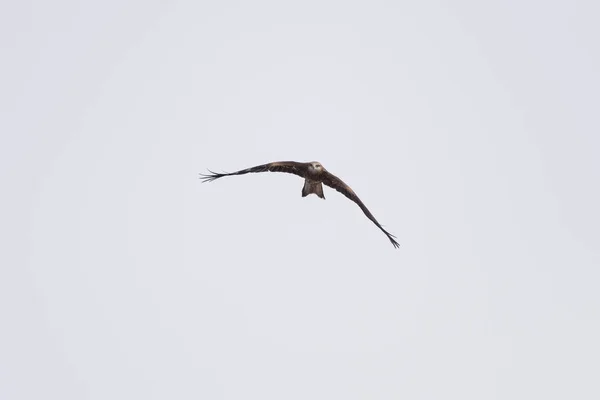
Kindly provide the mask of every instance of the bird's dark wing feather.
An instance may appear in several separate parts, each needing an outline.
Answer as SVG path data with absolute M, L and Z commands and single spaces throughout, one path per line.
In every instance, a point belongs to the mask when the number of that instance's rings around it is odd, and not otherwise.
M 281 172 L 294 174 L 302 177 L 306 176 L 308 168 L 308 163 L 303 163 L 291 161 L 282 161 L 280 162 L 274 162 L 253 167 L 230 173 L 216 173 L 209 170 L 210 174 L 200 174 L 200 179 L 204 182 L 210 182 L 225 176 L 241 175 L 249 173 L 268 172 L 266 171 L 277 172 Z
M 395 248 L 399 248 L 399 243 L 395 240 L 395 236 L 385 230 L 351 188 L 339 178 L 329 172 L 325 172 L 322 177 L 322 183 L 336 190 L 357 204 L 368 218 L 381 230 L 385 233 Z

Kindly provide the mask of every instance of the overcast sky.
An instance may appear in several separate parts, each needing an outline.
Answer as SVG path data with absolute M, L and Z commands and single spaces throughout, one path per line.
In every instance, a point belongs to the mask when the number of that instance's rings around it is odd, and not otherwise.
M 600 210 L 600 100 L 599 2 L 590 1 L 263 1 L 56 1 L 5 2 L 0 8 L 0 178 L 0 399 L 17 399 L 589 399 L 600 399 Z M 325 187 L 326 200 L 301 196 L 302 179 L 293 175 L 269 173 L 233 177 L 202 185 L 197 175 L 207 169 L 233 171 L 277 160 L 318 161 L 351 186 L 380 222 L 399 239 L 399 250 L 347 198 Z

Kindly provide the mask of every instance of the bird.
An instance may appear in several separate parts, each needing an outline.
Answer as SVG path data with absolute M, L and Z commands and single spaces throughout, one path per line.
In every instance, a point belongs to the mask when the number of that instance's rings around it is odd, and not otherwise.
M 208 170 L 209 174 L 199 174 L 203 183 L 210 182 L 228 176 L 242 175 L 250 173 L 271 172 L 278 172 L 294 174 L 305 179 L 302 191 L 302 197 L 306 197 L 310 194 L 314 194 L 324 200 L 323 184 L 332 188 L 341 193 L 346 197 L 358 205 L 366 216 L 386 235 L 395 248 L 400 247 L 395 236 L 387 231 L 376 219 L 352 189 L 339 178 L 325 169 L 321 163 L 315 161 L 311 162 L 277 161 L 245 169 L 230 173 L 218 173 Z

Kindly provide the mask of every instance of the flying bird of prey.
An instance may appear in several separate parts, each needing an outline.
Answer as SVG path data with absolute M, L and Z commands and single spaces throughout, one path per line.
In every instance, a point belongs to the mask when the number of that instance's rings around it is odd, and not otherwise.
M 359 198 L 353 190 L 339 178 L 329 172 L 318 162 L 311 162 L 305 163 L 289 161 L 283 161 L 281 162 L 274 162 L 245 169 L 236 172 L 228 173 L 216 173 L 209 170 L 210 174 L 200 174 L 201 178 L 203 182 L 211 182 L 225 176 L 241 175 L 249 173 L 255 173 L 268 171 L 289 173 L 297 175 L 305 179 L 304 185 L 302 191 L 302 198 L 310 194 L 315 194 L 320 198 L 325 199 L 322 183 L 330 187 L 341 193 L 349 199 L 356 203 L 364 213 L 389 239 L 395 248 L 400 247 L 394 235 L 385 230 Z

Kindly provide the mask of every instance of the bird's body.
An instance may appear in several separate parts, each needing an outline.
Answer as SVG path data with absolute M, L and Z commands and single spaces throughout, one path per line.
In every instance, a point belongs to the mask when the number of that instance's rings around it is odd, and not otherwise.
M 206 175 L 201 174 L 201 179 L 205 182 L 210 182 L 225 176 L 241 175 L 249 173 L 255 173 L 268 171 L 289 173 L 297 175 L 305 179 L 304 185 L 302 191 L 302 197 L 306 197 L 310 194 L 314 194 L 323 199 L 325 199 L 323 191 L 323 184 L 332 188 L 339 192 L 357 204 L 368 218 L 381 230 L 385 233 L 388 238 L 395 247 L 399 247 L 394 235 L 391 234 L 384 229 L 366 207 L 351 188 L 339 178 L 329 172 L 318 162 L 311 162 L 305 163 L 290 161 L 283 161 L 279 162 L 274 162 L 253 167 L 231 173 L 215 173 L 209 170 L 210 174 Z

